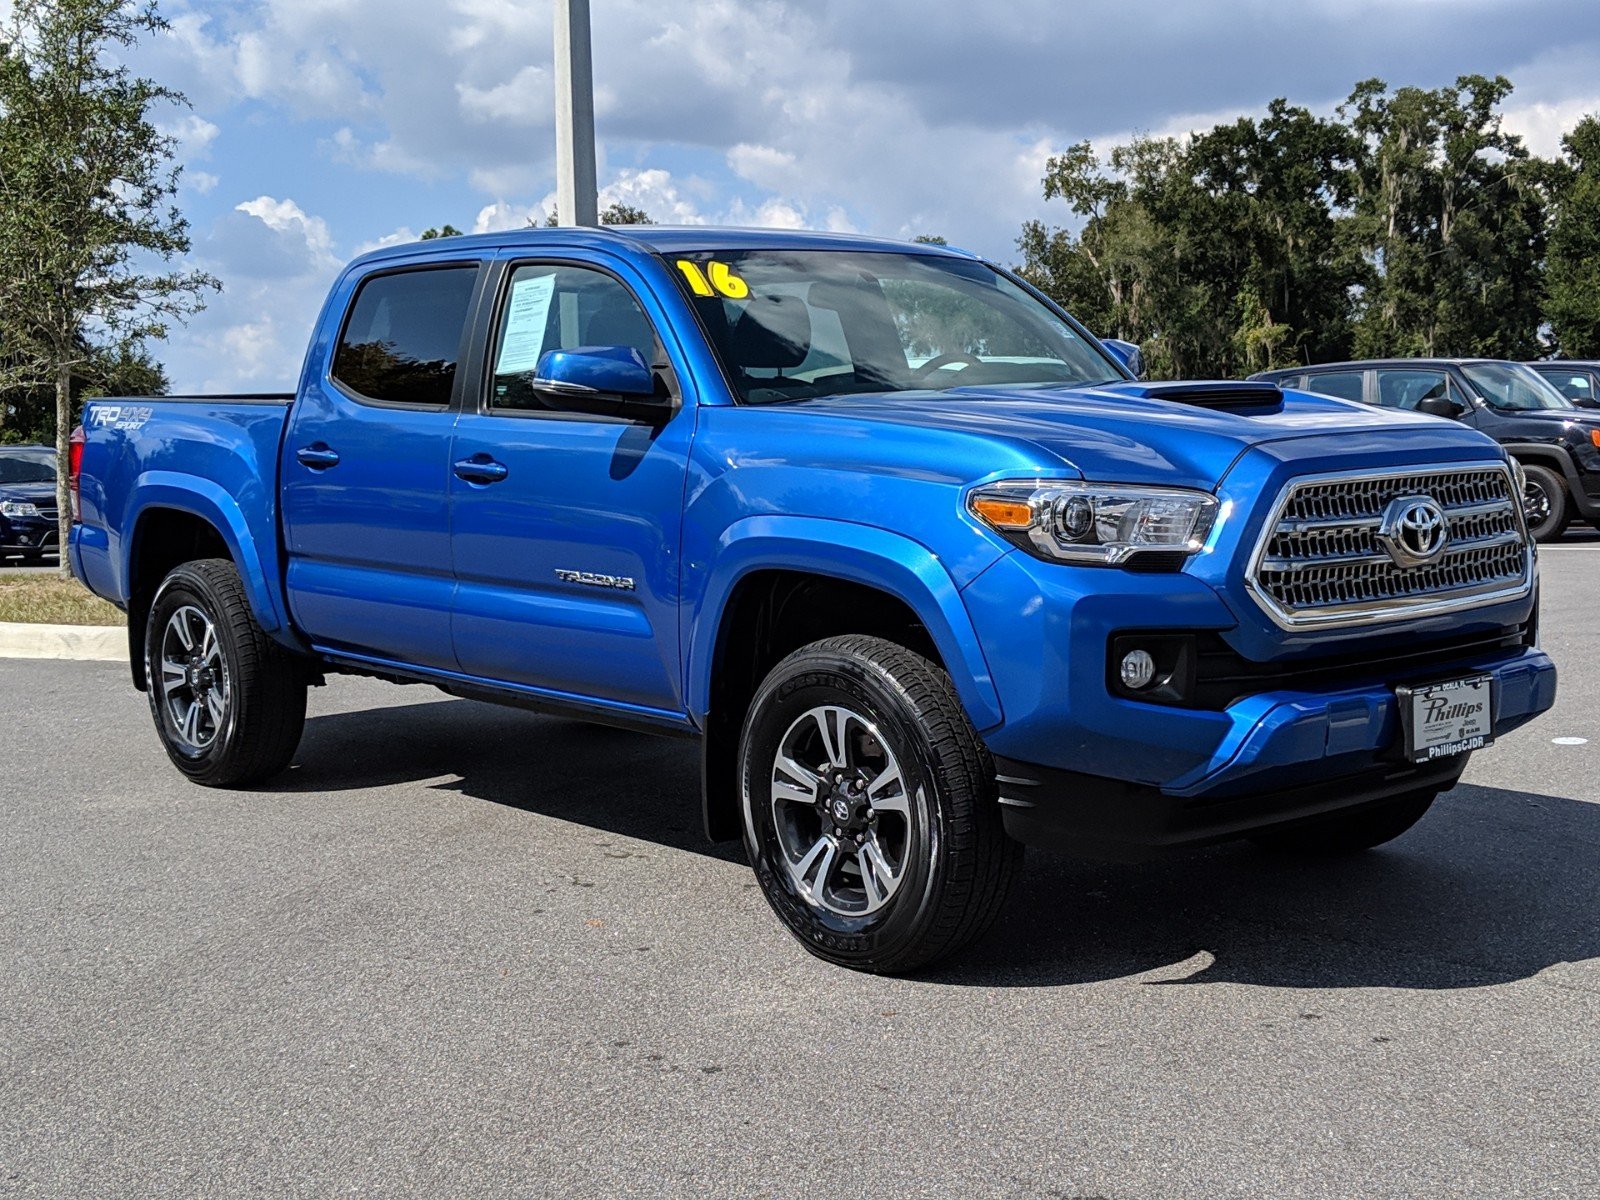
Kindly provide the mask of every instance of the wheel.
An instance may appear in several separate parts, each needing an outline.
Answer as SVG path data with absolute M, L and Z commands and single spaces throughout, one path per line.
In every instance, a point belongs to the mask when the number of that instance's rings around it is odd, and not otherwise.
M 172 761 L 187 777 L 205 786 L 232 787 L 261 782 L 287 767 L 300 740 L 305 715 L 306 684 L 292 655 L 269 639 L 253 618 L 236 567 L 228 560 L 208 559 L 182 564 L 167 575 L 154 598 L 148 620 L 145 645 L 148 694 L 157 731 Z
M 1437 795 L 1433 790 L 1402 795 L 1352 813 L 1331 816 L 1277 830 L 1271 830 L 1253 835 L 1251 840 L 1263 847 L 1280 852 L 1318 856 L 1335 856 L 1355 853 L 1379 846 L 1400 836 L 1416 824 L 1429 809 Z
M 1559 539 L 1565 530 L 1570 518 L 1570 503 L 1565 483 L 1555 470 L 1540 465 L 1525 464 L 1524 510 L 1530 533 L 1537 542 L 1550 542 Z
M 745 720 L 739 749 L 746 851 L 767 899 L 781 920 L 813 954 L 836 964 L 879 973 L 909 972 L 956 951 L 986 930 L 1000 909 L 1023 852 L 1002 830 L 992 759 L 969 723 L 947 675 L 927 659 L 883 639 L 851 634 L 810 644 L 780 662 L 759 687 Z

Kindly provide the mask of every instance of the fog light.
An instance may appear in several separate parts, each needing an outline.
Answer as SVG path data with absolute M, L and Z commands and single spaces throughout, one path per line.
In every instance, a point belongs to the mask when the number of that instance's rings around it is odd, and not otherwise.
M 1136 649 L 1123 656 L 1120 665 L 1120 677 L 1124 685 L 1131 689 L 1137 690 L 1147 687 L 1154 679 L 1156 667 L 1153 657 L 1146 650 Z

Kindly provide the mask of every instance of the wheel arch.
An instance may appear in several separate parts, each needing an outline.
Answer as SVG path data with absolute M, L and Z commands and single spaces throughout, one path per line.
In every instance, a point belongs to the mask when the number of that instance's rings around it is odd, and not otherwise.
M 973 727 L 981 731 L 1002 722 L 1000 701 L 978 639 L 954 581 L 931 551 L 903 535 L 869 526 L 818 518 L 770 516 L 747 519 L 730 528 L 720 540 L 712 574 L 686 630 L 686 698 L 703 732 L 703 815 L 708 836 L 716 842 L 738 837 L 737 742 L 750 698 L 770 667 L 798 646 L 840 633 L 870 633 L 904 645 L 938 662 L 948 673 Z
M 136 503 L 127 526 L 121 565 L 123 591 L 127 598 L 130 664 L 136 688 L 146 687 L 144 664 L 144 628 L 151 601 L 167 573 L 182 563 L 210 557 L 228 558 L 237 568 L 255 619 L 270 636 L 285 628 L 272 580 L 258 553 L 248 523 L 234 498 L 209 481 L 180 476 L 178 480 L 144 477 L 135 491 Z

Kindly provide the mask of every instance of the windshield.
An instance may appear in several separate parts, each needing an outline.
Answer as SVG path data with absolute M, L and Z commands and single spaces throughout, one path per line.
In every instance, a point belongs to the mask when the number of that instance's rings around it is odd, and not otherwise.
M 763 404 L 861 392 L 887 393 L 958 387 L 1054 384 L 1083 385 L 1126 380 L 1098 346 L 1021 288 L 982 262 L 929 255 L 844 251 L 716 252 L 682 255 L 672 260 L 675 275 L 703 322 L 727 376 L 744 403 Z
M 1576 407 L 1551 384 L 1530 368 L 1515 363 L 1480 363 L 1462 366 L 1462 370 L 1469 381 L 1491 407 L 1507 411 L 1526 411 L 1550 409 L 1570 410 Z
M 53 483 L 56 478 L 55 466 L 46 452 L 37 452 L 10 450 L 0 450 L 0 485 L 39 483 Z

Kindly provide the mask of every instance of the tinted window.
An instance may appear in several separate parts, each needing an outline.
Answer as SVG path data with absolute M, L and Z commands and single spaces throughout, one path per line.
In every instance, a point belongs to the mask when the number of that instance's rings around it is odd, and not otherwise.
M 1424 399 L 1447 398 L 1450 392 L 1448 375 L 1443 371 L 1428 369 L 1385 369 L 1377 371 L 1378 401 L 1381 406 L 1412 410 Z
M 375 277 L 363 283 L 356 297 L 331 371 L 334 378 L 363 397 L 388 402 L 445 406 L 450 402 L 460 345 L 477 272 L 475 266 L 402 272 Z
M 499 409 L 541 409 L 546 407 L 531 383 L 541 354 L 556 349 L 624 346 L 638 350 L 647 363 L 657 363 L 662 357 L 651 322 L 634 296 L 620 281 L 600 271 L 576 266 L 541 264 L 520 266 L 513 272 L 495 343 L 494 378 L 490 404 Z
M 1586 372 L 1567 368 L 1537 368 L 1539 374 L 1554 386 L 1568 399 L 1579 402 L 1595 401 L 1596 393 L 1593 378 Z
M 57 479 L 53 451 L 13 450 L 0 452 L 0 484 L 51 483 Z
M 1362 371 L 1339 372 L 1307 373 L 1304 386 L 1307 391 L 1338 398 L 1359 401 L 1363 399 Z

